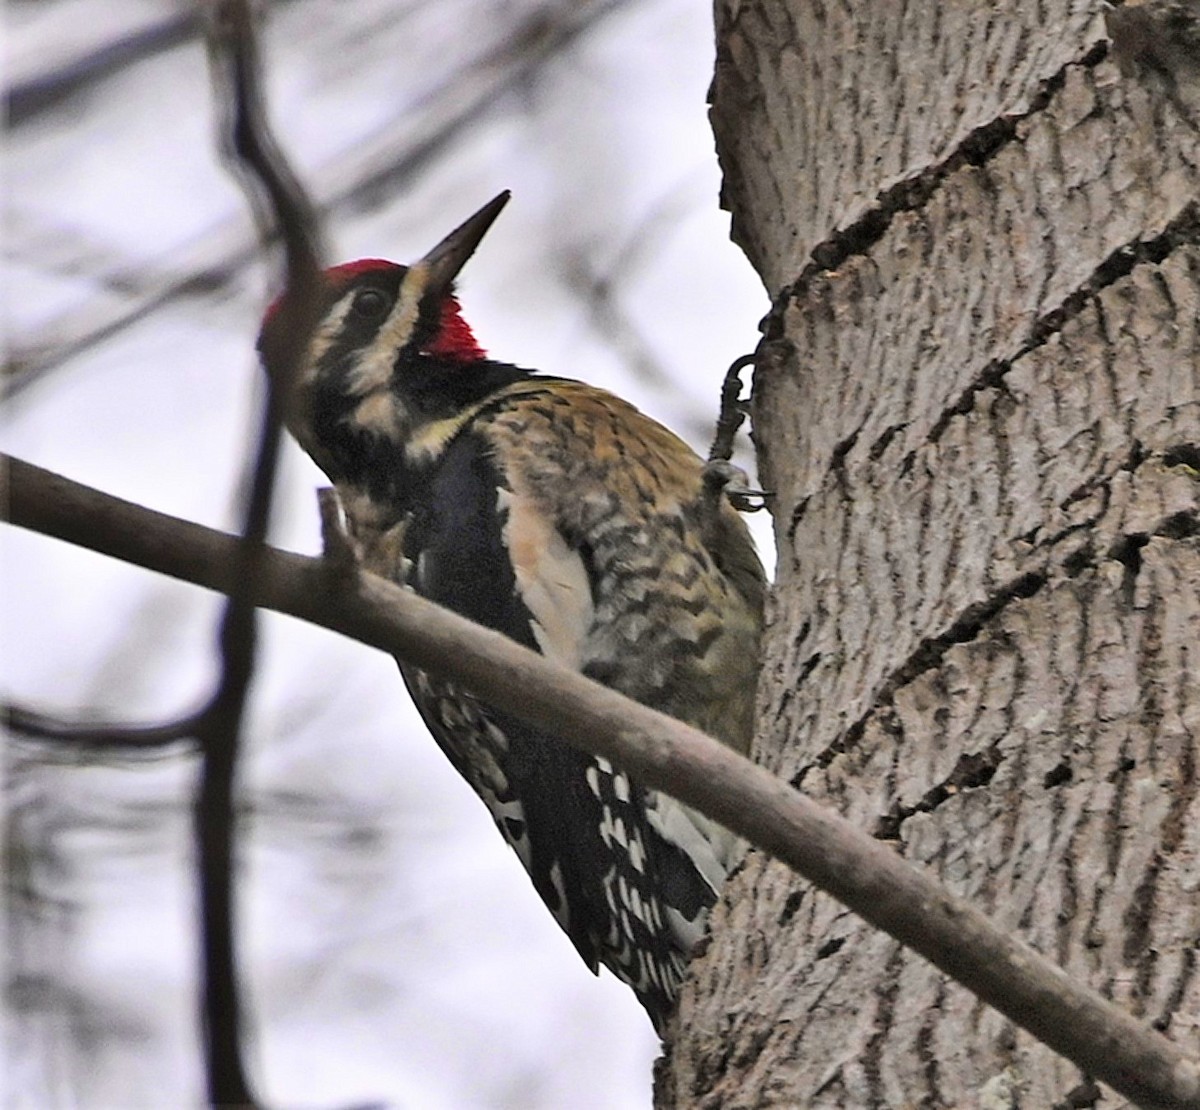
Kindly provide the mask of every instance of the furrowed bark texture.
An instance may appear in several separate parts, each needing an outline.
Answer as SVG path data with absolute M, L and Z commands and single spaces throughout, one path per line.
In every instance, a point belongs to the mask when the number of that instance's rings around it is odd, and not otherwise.
M 776 299 L 756 380 L 756 429 L 765 486 L 774 491 L 779 573 L 760 695 L 759 759 L 918 862 L 1080 977 L 1200 1056 L 1200 139 L 1175 102 L 1120 74 L 1110 55 L 1099 3 L 942 4 L 718 0 L 713 117 L 735 233 Z M 676 1038 L 658 1072 L 659 1107 L 1113 1107 L 1125 1105 L 925 963 L 754 853 L 731 881 L 685 991 Z

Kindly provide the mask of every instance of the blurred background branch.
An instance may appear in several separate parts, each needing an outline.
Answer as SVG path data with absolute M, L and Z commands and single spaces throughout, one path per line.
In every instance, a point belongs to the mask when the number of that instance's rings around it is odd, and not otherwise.
M 586 0 L 582 3 L 546 4 L 508 25 L 495 43 L 478 50 L 447 72 L 433 71 L 430 86 L 392 118 L 337 157 L 307 172 L 321 209 L 328 214 L 360 212 L 405 189 L 470 128 L 538 79 L 539 72 L 568 52 L 579 39 L 632 0 Z M 107 296 L 51 320 L 35 336 L 22 339 L 5 360 L 1 396 L 13 396 L 88 347 L 124 329 L 172 300 L 201 290 L 217 290 L 233 279 L 258 249 L 257 239 L 243 221 L 235 216 L 209 228 L 184 251 L 126 271 L 109 263 L 106 284 L 119 286 L 125 294 L 115 307 Z M 35 82 L 14 90 L 15 126 L 34 115 L 30 107 L 82 92 L 86 85 L 144 57 L 146 50 L 161 50 L 186 39 L 194 28 L 193 20 L 179 18 L 98 49 L 87 61 L 73 65 L 44 87 Z
M 562 0 L 274 1 L 263 33 L 274 122 L 325 214 L 340 257 L 420 255 L 453 216 L 507 186 L 517 198 L 461 290 L 481 341 L 498 356 L 609 386 L 706 446 L 722 370 L 753 343 L 766 303 L 759 281 L 728 241 L 703 99 L 712 74 L 712 13 L 683 0 L 572 4 Z M 524 874 L 414 717 L 385 655 L 265 612 L 258 670 L 245 724 L 235 814 L 252 833 L 240 845 L 241 962 L 253 997 L 255 1094 L 272 1105 L 338 1104 L 386 1097 L 397 1105 L 607 1109 L 647 1105 L 656 1040 L 640 1009 L 611 977 L 592 978 L 529 893 Z M 242 197 L 217 162 L 200 24 L 183 0 L 34 0 L 6 11 L 9 84 L 21 113 L 8 132 L 6 271 L 10 360 L 50 352 L 56 367 L 7 398 L 0 429 L 4 449 L 140 503 L 233 532 L 241 525 L 244 444 L 258 425 L 262 376 L 251 347 L 272 280 Z M 194 847 L 190 815 L 199 762 L 195 744 L 137 750 L 25 741 L 5 746 L 9 921 L 10 1063 L 0 1086 L 51 1103 L 170 1105 L 204 1097 L 196 1021 Z M 201 705 L 218 677 L 210 640 L 221 609 L 213 595 L 13 529 L 0 529 L 5 570 L 3 688 L 54 722 L 166 721 L 180 705 Z M 286 443 L 273 542 L 313 551 L 320 530 L 311 489 L 325 480 Z M 658 375 L 652 379 L 625 365 L 622 333 L 581 299 L 561 260 L 608 281 L 608 296 Z
M 287 296 L 280 305 L 283 341 L 272 350 L 258 441 L 253 455 L 241 539 L 234 549 L 232 578 L 218 633 L 220 664 L 216 690 L 201 711 L 158 726 L 103 726 L 63 722 L 15 705 L 6 712 L 6 725 L 18 734 L 90 747 L 143 747 L 195 736 L 202 757 L 194 810 L 200 901 L 202 1015 L 208 1095 L 211 1105 L 255 1105 L 243 1058 L 242 985 L 237 953 L 235 796 L 240 738 L 249 689 L 255 673 L 258 639 L 257 596 L 261 589 L 262 563 L 274 496 L 283 429 L 281 388 L 286 387 L 317 319 L 321 256 L 316 212 L 270 133 L 265 113 L 257 36 L 248 0 L 221 0 L 209 10 L 207 30 L 215 96 L 220 108 L 219 139 L 231 168 L 244 183 L 265 246 L 277 234 L 284 246 Z
M 244 1063 L 242 978 L 238 957 L 236 890 L 236 818 L 234 802 L 241 731 L 258 652 L 258 619 L 256 597 L 261 588 L 265 546 L 275 494 L 287 389 L 318 318 L 321 250 L 316 212 L 271 134 L 266 118 L 259 48 L 249 0 L 222 0 L 212 7 L 208 41 L 216 99 L 222 110 L 219 134 L 226 158 L 245 185 L 264 246 L 276 233 L 284 243 L 286 296 L 278 307 L 284 338 L 268 355 L 267 385 L 240 542 L 236 548 L 234 578 L 219 628 L 220 678 L 217 690 L 195 723 L 202 758 L 194 821 L 199 849 L 203 1003 L 208 1096 L 212 1106 L 256 1104 Z

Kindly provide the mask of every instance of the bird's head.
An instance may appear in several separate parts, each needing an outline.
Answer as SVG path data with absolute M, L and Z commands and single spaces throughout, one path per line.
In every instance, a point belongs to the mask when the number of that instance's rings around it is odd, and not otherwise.
M 292 368 L 286 410 L 291 432 L 335 482 L 364 455 L 387 449 L 405 451 L 431 426 L 449 419 L 491 388 L 492 366 L 463 317 L 454 289 L 454 281 L 510 197 L 506 190 L 480 209 L 417 262 L 407 266 L 379 259 L 366 259 L 333 267 L 323 273 L 317 324 L 299 366 Z M 288 294 L 284 293 L 267 311 L 258 342 L 265 361 L 287 325 L 280 309 Z

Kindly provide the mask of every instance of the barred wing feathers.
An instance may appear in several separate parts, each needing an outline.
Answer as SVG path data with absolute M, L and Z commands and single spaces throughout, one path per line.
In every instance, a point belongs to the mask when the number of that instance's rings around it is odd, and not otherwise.
M 593 971 L 602 962 L 634 989 L 660 1031 L 671 1009 L 684 966 L 724 874 L 723 862 L 684 808 L 663 796 L 641 790 L 608 761 L 591 757 L 483 705 L 461 689 L 403 664 L 403 675 L 426 724 L 448 758 L 486 804 L 500 832 L 517 853 L 544 902 Z M 571 543 L 531 499 L 513 491 L 482 438 L 464 429 L 441 455 L 428 489 L 405 526 L 404 544 L 410 584 L 421 594 L 577 670 L 587 668 L 586 646 L 593 618 L 592 575 L 584 549 Z

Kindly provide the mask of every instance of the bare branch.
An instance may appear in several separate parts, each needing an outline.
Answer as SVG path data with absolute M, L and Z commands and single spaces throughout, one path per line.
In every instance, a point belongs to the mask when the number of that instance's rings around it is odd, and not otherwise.
M 199 21 L 194 11 L 174 12 L 128 32 L 115 40 L 107 41 L 51 70 L 14 84 L 4 94 L 5 117 L 9 128 L 15 129 L 68 100 L 90 90 L 99 82 L 124 71 L 133 64 L 187 41 L 199 32 Z
M 236 955 L 233 846 L 235 831 L 234 795 L 240 731 L 256 660 L 258 611 L 254 599 L 259 590 L 283 429 L 282 413 L 294 373 L 317 318 L 320 256 L 315 210 L 271 137 L 263 108 L 261 75 L 252 13 L 247 0 L 224 0 L 215 6 L 209 32 L 210 61 L 218 104 L 224 109 L 220 133 L 230 166 L 243 181 L 265 243 L 275 229 L 282 238 L 286 257 L 286 296 L 276 310 L 282 318 L 281 341 L 264 353 L 268 385 L 240 544 L 236 548 L 234 581 L 220 626 L 221 677 L 216 693 L 197 721 L 196 734 L 203 756 L 194 816 L 200 863 L 206 1065 L 209 1098 L 212 1105 L 254 1104 L 242 1057 L 240 990 Z
M 444 150 L 536 78 L 540 72 L 611 15 L 629 6 L 631 0 L 582 0 L 578 3 L 540 9 L 519 23 L 497 43 L 479 52 L 423 96 L 414 114 L 408 111 L 362 143 L 348 156 L 335 159 L 312 175 L 324 212 L 357 211 L 376 203 L 380 196 L 398 194 Z M 257 254 L 258 244 L 247 241 L 241 221 L 227 220 L 211 230 L 200 243 L 155 260 L 142 260 L 121 277 L 136 282 L 134 292 L 121 297 L 116 306 L 107 295 L 52 319 L 33 338 L 14 347 L 0 368 L 0 398 L 13 398 L 49 373 L 101 340 L 117 334 L 162 306 L 201 290 L 221 288 Z M 148 286 L 143 279 L 148 271 L 159 276 Z
M 135 726 L 116 724 L 108 726 L 91 722 L 84 723 L 62 720 L 16 704 L 0 705 L 0 717 L 7 728 L 15 734 L 35 739 L 67 743 L 79 747 L 127 749 L 154 749 L 191 739 L 195 734 L 197 721 L 195 717 L 184 718 L 175 722 L 159 725 Z
M 254 599 L 258 604 L 332 629 L 459 683 L 496 708 L 622 766 L 648 786 L 668 792 L 780 859 L 875 926 L 907 945 L 1063 1056 L 1141 1106 L 1200 1110 L 1200 1066 L 1170 1041 L 1078 982 L 1027 945 L 1001 932 L 990 920 L 877 840 L 696 729 L 656 712 L 371 574 L 350 577 L 332 573 L 322 560 L 266 549 Z M 15 523 L 212 589 L 229 590 L 236 577 L 236 541 L 226 535 L 124 502 L 19 461 L 10 460 L 11 520 Z

